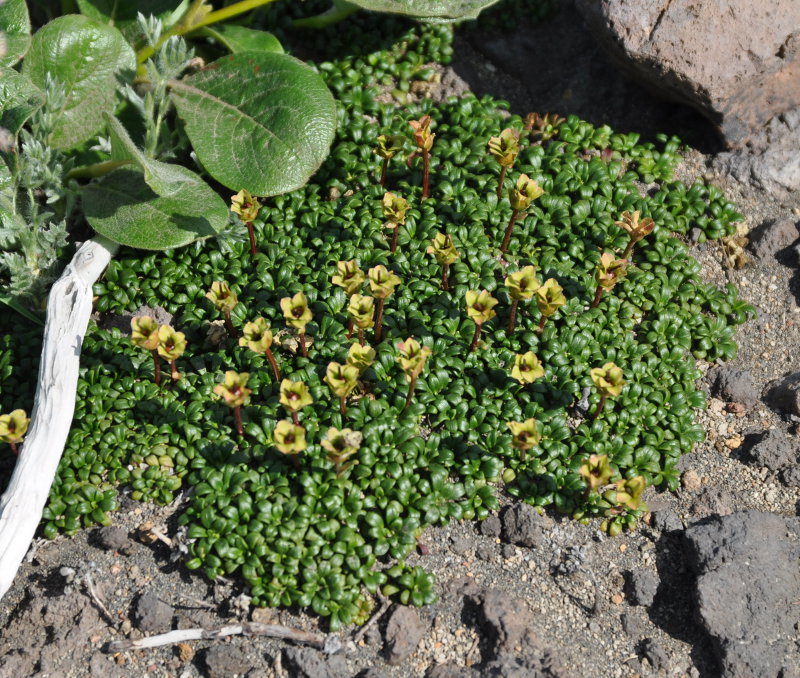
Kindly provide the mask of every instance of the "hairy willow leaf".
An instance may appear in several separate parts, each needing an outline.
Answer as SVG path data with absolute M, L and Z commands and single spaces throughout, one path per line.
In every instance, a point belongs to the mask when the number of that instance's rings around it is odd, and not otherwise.
M 11 66 L 20 60 L 28 50 L 31 40 L 31 26 L 26 3 L 22 0 L 6 0 L 0 3 L 0 33 L 4 34 L 4 46 L 0 44 L 0 66 Z
M 130 42 L 139 37 L 139 28 L 137 18 L 139 12 L 146 17 L 152 15 L 161 19 L 167 27 L 176 21 L 190 4 L 185 0 L 176 8 L 177 0 L 140 0 L 136 2 L 120 2 L 120 0 L 77 0 L 77 5 L 81 14 L 118 29 Z
M 135 53 L 117 29 L 80 15 L 66 15 L 58 18 L 47 24 L 34 35 L 29 52 L 23 64 L 23 71 L 40 89 L 45 87 L 47 72 L 66 87 L 66 96 L 62 110 L 58 112 L 54 130 L 49 143 L 58 148 L 71 148 L 95 136 L 104 126 L 103 113 L 113 111 L 115 103 L 115 91 L 121 77 L 132 76 L 136 62 Z
M 0 66 L 0 126 L 10 131 L 13 136 L 17 135 L 22 126 L 27 120 L 44 102 L 44 94 L 25 76 L 12 69 Z
M 283 53 L 283 48 L 280 42 L 272 33 L 237 25 L 222 24 L 217 26 L 202 28 L 201 34 L 213 39 L 232 53 L 249 51 Z
M 348 0 L 352 3 L 370 11 L 385 12 L 410 16 L 420 20 L 436 23 L 442 23 L 465 19 L 475 19 L 482 10 L 498 1 L 496 0 L 438 0 L 434 2 L 427 0 Z
M 246 189 L 254 195 L 265 196 L 288 192 L 302 186 L 317 169 L 327 154 L 334 135 L 336 118 L 334 100 L 320 76 L 302 62 L 283 54 L 250 51 L 231 55 L 213 62 L 206 69 L 183 80 L 170 82 L 171 95 L 200 162 L 213 177 L 232 190 Z
M 83 189 L 82 200 L 87 221 L 100 234 L 121 244 L 142 249 L 161 250 L 180 246 L 215 235 L 227 221 L 228 210 L 221 198 L 198 177 L 188 170 L 184 170 L 187 179 L 177 191 L 161 197 L 146 183 L 143 173 L 130 169 L 118 169 L 104 177 L 100 182 L 90 184 Z

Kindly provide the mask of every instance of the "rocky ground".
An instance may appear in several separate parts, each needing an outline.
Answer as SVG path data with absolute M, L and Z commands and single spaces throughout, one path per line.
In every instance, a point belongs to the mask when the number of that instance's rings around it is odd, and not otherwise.
M 178 566 L 179 542 L 175 541 L 180 503 L 161 509 L 125 500 L 113 527 L 35 544 L 12 589 L 0 603 L 0 678 L 126 678 L 149 676 L 156 678 L 301 676 L 338 678 L 422 676 L 444 678 L 489 676 L 522 678 L 659 676 L 793 678 L 800 677 L 800 381 L 780 380 L 800 369 L 800 194 L 768 192 L 752 173 L 734 171 L 729 155 L 719 153 L 710 126 L 691 111 L 660 102 L 617 75 L 568 3 L 551 23 L 510 36 L 461 35 L 455 64 L 442 77 L 447 92 L 467 88 L 510 100 L 514 111 L 551 110 L 609 124 L 618 131 L 675 132 L 690 142 L 678 174 L 687 181 L 701 175 L 721 186 L 745 216 L 741 238 L 694 246 L 706 277 L 720 284 L 733 281 L 759 314 L 738 331 L 739 358 L 724 366 L 702 365 L 710 407 L 699 415 L 708 439 L 684 458 L 679 492 L 647 494 L 650 511 L 639 531 L 608 539 L 597 529 L 506 500 L 500 513 L 479 524 L 466 522 L 426 531 L 421 540 L 426 547 L 407 561 L 436 573 L 439 602 L 422 610 L 382 604 L 366 626 L 327 637 L 316 618 L 288 611 L 251 610 L 237 582 L 210 583 Z M 246 623 L 283 625 L 306 633 L 302 644 L 260 636 L 237 636 L 182 642 L 151 649 L 111 652 L 110 642 L 186 628 L 212 629 Z

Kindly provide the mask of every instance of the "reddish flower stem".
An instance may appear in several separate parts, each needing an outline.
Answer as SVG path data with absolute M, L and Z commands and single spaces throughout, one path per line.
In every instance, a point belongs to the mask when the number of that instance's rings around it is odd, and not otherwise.
M 349 339 L 351 338 L 354 330 L 354 322 L 352 318 L 351 317 L 348 321 L 346 338 Z
M 384 158 L 382 164 L 380 179 L 380 187 L 384 187 L 387 176 L 388 168 L 389 158 Z
M 445 291 L 449 291 L 449 266 L 448 262 L 443 264 L 442 279 L 442 289 Z
M 482 325 L 476 323 L 476 327 L 472 342 L 470 346 L 469 352 L 474 352 L 477 348 L 478 343 L 481 331 Z
M 606 395 L 601 395 L 600 400 L 591 419 L 593 423 L 597 418 L 603 409 L 606 401 Z
M 180 374 L 178 370 L 176 365 L 176 361 L 174 359 L 170 361 L 171 375 L 173 382 L 177 382 L 180 378 Z
M 161 368 L 160 364 L 159 355 L 157 349 L 152 349 L 151 352 L 153 358 L 154 366 L 154 383 L 158 386 L 160 386 L 161 376 Z
M 266 355 L 272 367 L 276 380 L 281 380 L 281 375 L 277 363 L 272 352 L 270 348 L 266 348 Z
M 502 191 L 507 171 L 507 167 L 503 165 L 501 167 L 496 194 L 498 199 L 502 199 Z
M 382 322 L 384 307 L 385 299 L 379 298 L 375 313 L 376 313 L 375 326 L 375 340 L 376 344 L 380 342 L 381 338 L 382 330 Z
M 306 334 L 305 329 L 301 330 L 299 335 L 300 337 L 300 341 L 301 349 L 303 357 L 308 358 L 308 354 L 306 344 Z
M 18 455 L 18 448 L 16 443 L 14 442 L 10 442 L 9 444 L 11 448 L 11 450 L 14 455 Z
M 412 402 L 413 394 L 415 389 L 417 378 L 416 374 L 410 378 L 409 389 L 405 403 L 404 410 L 408 408 Z
M 254 232 L 254 228 L 252 222 L 246 222 L 249 238 L 251 255 L 254 256 L 257 254 L 255 238 Z
M 602 296 L 604 292 L 604 290 L 601 286 L 597 286 L 595 294 L 594 299 L 589 308 L 596 308 L 599 304 Z
M 392 230 L 393 231 L 390 248 L 391 253 L 395 253 L 397 249 L 398 233 L 399 229 L 399 225 L 396 224 Z
M 346 398 L 344 395 L 340 396 L 340 412 L 342 416 L 346 416 L 347 411 L 346 402 Z
M 291 415 L 293 423 L 295 426 L 299 426 L 299 420 L 297 411 L 291 411 Z
M 506 229 L 503 241 L 501 245 L 500 252 L 504 254 L 507 250 L 509 245 L 512 232 L 516 221 L 519 215 L 519 211 L 515 209 L 512 213 L 509 223 Z
M 231 315 L 229 311 L 225 311 L 224 314 L 226 330 L 231 338 L 237 338 L 238 334 L 235 328 L 232 323 Z
M 543 331 L 547 320 L 547 316 L 543 315 L 542 315 L 538 326 L 536 332 L 537 334 L 541 334 Z
M 422 149 L 423 165 L 423 190 L 422 199 L 427 199 L 429 195 L 429 174 L 430 154 L 427 149 Z
M 233 411 L 234 418 L 236 431 L 240 437 L 244 437 L 244 432 L 243 427 L 240 410 L 240 406 L 234 406 Z
M 365 345 L 364 338 L 364 333 L 363 329 L 359 327 L 358 330 L 359 342 L 362 347 Z
M 622 261 L 627 261 L 631 254 L 636 241 L 631 237 L 621 257 Z
M 510 314 L 508 326 L 508 333 L 510 334 L 514 332 L 515 326 L 516 316 L 518 304 L 518 300 L 514 299 L 511 304 Z
M 299 453 L 294 453 L 296 454 L 291 454 L 289 455 L 291 459 L 293 465 L 295 469 L 299 471 L 301 467 L 300 462 Z

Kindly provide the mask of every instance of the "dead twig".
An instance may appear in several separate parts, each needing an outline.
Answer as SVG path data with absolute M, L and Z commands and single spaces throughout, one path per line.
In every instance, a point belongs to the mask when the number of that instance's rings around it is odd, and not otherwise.
M 391 601 L 386 597 L 379 593 L 381 600 L 381 604 L 378 610 L 372 616 L 355 634 L 353 637 L 353 642 L 357 645 L 362 639 L 366 633 L 384 614 L 391 604 Z
M 88 572 L 84 574 L 82 579 L 86 590 L 89 596 L 95 605 L 102 613 L 108 623 L 114 628 L 118 628 L 117 624 L 113 617 L 100 598 L 94 587 L 92 578 L 90 573 Z
M 176 630 L 143 638 L 139 640 L 122 640 L 110 642 L 106 652 L 115 653 L 136 649 L 144 649 L 158 647 L 193 640 L 205 640 L 214 639 L 237 635 L 252 636 L 264 636 L 286 640 L 308 645 L 332 653 L 336 650 L 330 649 L 335 646 L 337 650 L 340 646 L 339 642 L 330 642 L 326 636 L 296 629 L 277 624 L 266 624 L 254 622 L 245 623 L 223 626 L 213 629 L 206 629 L 200 628 Z

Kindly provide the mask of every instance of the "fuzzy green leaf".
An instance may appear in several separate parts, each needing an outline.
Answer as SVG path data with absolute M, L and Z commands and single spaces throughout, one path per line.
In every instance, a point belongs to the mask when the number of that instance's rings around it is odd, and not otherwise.
M 217 26 L 202 28 L 202 34 L 212 38 L 232 53 L 238 53 L 248 51 L 280 53 L 284 52 L 282 45 L 272 33 L 237 25 L 222 24 Z
M 444 23 L 467 19 L 475 19 L 483 9 L 494 4 L 498 0 L 438 0 L 434 2 L 427 0 L 348 0 L 359 7 L 372 11 L 405 15 L 424 21 L 435 23 Z
M 15 138 L 26 121 L 44 102 L 44 94 L 25 76 L 12 69 L 0 66 L 0 127 L 5 127 Z
M 176 8 L 176 0 L 141 0 L 137 2 L 121 2 L 117 0 L 77 0 L 77 5 L 81 14 L 120 30 L 129 41 L 133 41 L 139 33 L 137 17 L 139 12 L 146 16 L 152 15 L 161 18 L 165 26 L 170 26 L 186 9 L 188 2 L 183 2 Z
M 27 52 L 31 42 L 31 26 L 26 3 L 22 0 L 6 0 L 0 4 L 0 34 L 4 35 L 5 50 L 0 45 L 0 66 L 11 66 L 18 62 Z
M 245 189 L 254 195 L 267 196 L 288 192 L 303 185 L 325 159 L 334 136 L 336 117 L 334 100 L 320 76 L 303 63 L 287 55 L 250 51 L 224 57 L 203 70 L 183 80 L 170 82 L 172 97 L 200 162 L 214 178 L 233 190 Z
M 103 114 L 114 110 L 116 88 L 121 78 L 131 77 L 135 67 L 135 53 L 118 30 L 89 18 L 77 15 L 66 15 L 48 23 L 33 36 L 31 47 L 23 66 L 23 71 L 35 85 L 44 88 L 47 72 L 65 86 L 67 95 L 62 110 L 56 113 L 57 119 L 50 143 L 57 148 L 72 148 L 93 137 L 101 130 L 104 124 Z
M 99 182 L 87 185 L 83 191 L 83 205 L 87 221 L 100 234 L 121 244 L 142 249 L 161 250 L 180 246 L 215 235 L 227 222 L 228 210 L 221 198 L 197 176 L 185 169 L 186 180 L 177 191 L 161 197 L 148 186 L 142 173 L 129 169 L 120 169 L 110 173 Z

